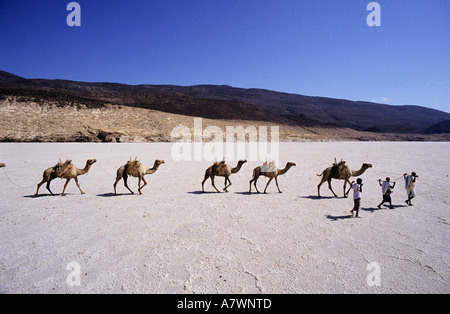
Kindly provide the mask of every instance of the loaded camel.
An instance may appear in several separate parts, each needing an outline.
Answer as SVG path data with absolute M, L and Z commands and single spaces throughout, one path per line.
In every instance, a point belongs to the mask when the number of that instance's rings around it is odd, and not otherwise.
M 116 187 L 118 183 L 122 178 L 124 181 L 124 185 L 133 195 L 134 193 L 128 186 L 127 182 L 128 176 L 137 177 L 138 179 L 138 190 L 140 195 L 142 194 L 141 190 L 147 183 L 144 177 L 146 175 L 155 173 L 158 169 L 160 165 L 165 163 L 164 160 L 155 160 L 153 168 L 150 169 L 143 164 L 138 161 L 137 158 L 133 161 L 131 159 L 124 165 L 120 167 L 117 171 L 117 175 L 116 180 L 113 186 L 114 188 L 114 193 L 116 197 L 117 195 Z M 141 187 L 141 182 L 142 180 L 144 183 Z
M 267 188 L 272 180 L 275 179 L 276 184 L 279 193 L 283 193 L 282 192 L 279 187 L 278 180 L 278 175 L 284 175 L 292 167 L 297 165 L 291 161 L 287 163 L 284 169 L 279 169 L 275 166 L 275 162 L 268 163 L 266 161 L 262 166 L 255 168 L 253 172 L 253 177 L 250 181 L 250 188 L 249 193 L 251 193 L 252 183 L 253 183 L 256 189 L 257 193 L 260 193 L 257 187 L 257 181 L 260 176 L 264 176 L 270 179 L 269 180 L 266 185 L 264 192 L 266 195 Z
M 352 177 L 358 177 L 362 175 L 367 169 L 372 167 L 372 164 L 364 163 L 360 169 L 356 171 L 345 165 L 345 161 L 341 160 L 338 164 L 335 158 L 335 161 L 333 165 L 324 170 L 321 174 L 316 176 L 322 176 L 322 179 L 318 186 L 318 197 L 321 197 L 320 192 L 320 188 L 322 184 L 326 181 L 328 182 L 328 186 L 332 193 L 333 193 L 336 198 L 337 196 L 333 190 L 331 184 L 332 179 L 344 180 L 344 184 L 343 189 L 344 197 L 348 197 L 349 189 L 346 193 L 346 188 L 347 182 L 350 186 L 351 184 L 349 179 Z
M 231 174 L 235 174 L 235 173 L 239 172 L 243 164 L 247 162 L 247 160 L 240 160 L 235 168 L 233 168 L 229 165 L 225 163 L 225 161 L 220 162 L 216 162 L 210 167 L 205 171 L 205 175 L 202 184 L 202 192 L 205 193 L 204 186 L 205 183 L 208 178 L 211 178 L 212 185 L 219 194 L 220 192 L 216 187 L 214 181 L 215 176 L 225 177 L 225 187 L 223 190 L 224 192 L 228 192 L 228 189 L 232 184 L 229 178 Z M 227 184 L 228 181 L 228 186 Z
M 43 183 L 47 183 L 46 188 L 52 195 L 56 195 L 50 190 L 50 182 L 56 178 L 67 179 L 63 189 L 62 196 L 65 196 L 65 191 L 70 180 L 74 179 L 81 193 L 81 194 L 85 194 L 81 189 L 77 177 L 84 174 L 88 173 L 92 165 L 97 162 L 95 159 L 89 159 L 86 163 L 85 168 L 81 169 L 78 168 L 73 165 L 71 160 L 67 160 L 63 163 L 59 162 L 55 166 L 48 169 L 44 171 L 43 175 L 43 179 L 37 186 L 37 190 L 33 197 L 37 197 L 39 189 Z
M 39 189 L 40 188 L 42 184 L 47 183 L 46 187 L 47 189 L 51 194 L 51 195 L 55 195 L 50 189 L 50 182 L 56 178 L 62 178 L 63 170 L 70 164 L 71 164 L 72 160 L 65 160 L 67 161 L 63 163 L 60 161 L 54 166 L 47 169 L 43 172 L 43 178 L 41 182 L 37 185 L 37 189 L 35 195 L 34 193 L 34 197 L 37 197 Z

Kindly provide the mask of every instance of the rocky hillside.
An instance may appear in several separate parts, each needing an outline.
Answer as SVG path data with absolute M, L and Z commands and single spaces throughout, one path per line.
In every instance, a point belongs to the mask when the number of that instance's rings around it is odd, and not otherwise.
M 135 86 L 111 83 L 91 83 L 60 80 L 28 79 L 22 78 L 0 70 L 0 122 L 2 126 L 0 133 L 0 141 L 170 141 L 173 128 L 182 124 L 192 129 L 194 117 L 204 117 L 204 126 L 213 125 L 221 127 L 225 130 L 227 126 L 268 126 L 273 125 L 280 126 L 280 136 L 282 140 L 448 140 L 450 134 L 429 135 L 425 134 L 425 129 L 448 118 L 450 114 L 430 109 L 418 107 L 393 108 L 384 105 L 356 103 L 343 100 L 337 100 L 279 93 L 270 91 L 238 89 L 227 86 L 194 86 L 190 87 L 141 85 Z M 346 106 L 362 106 L 356 115 L 344 115 L 345 111 L 355 111 L 355 107 L 345 109 L 341 109 Z M 400 114 L 404 120 L 395 120 Z M 390 115 L 377 112 L 385 110 Z

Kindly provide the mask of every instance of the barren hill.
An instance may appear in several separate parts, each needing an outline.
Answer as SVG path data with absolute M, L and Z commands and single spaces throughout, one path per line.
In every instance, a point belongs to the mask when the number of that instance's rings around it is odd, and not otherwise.
M 281 140 L 386 140 L 448 140 L 448 134 L 425 135 L 425 130 L 429 127 L 450 118 L 448 113 L 426 108 L 409 106 L 399 107 L 289 94 L 257 89 L 243 89 L 226 86 L 203 85 L 186 87 L 163 85 L 129 85 L 114 83 L 93 83 L 62 80 L 26 79 L 0 70 L 0 101 L 1 123 L 0 140 L 11 141 L 169 141 L 171 130 L 179 124 L 192 127 L 194 117 L 205 118 L 205 126 L 214 125 L 224 128 L 228 125 L 267 125 L 280 125 Z

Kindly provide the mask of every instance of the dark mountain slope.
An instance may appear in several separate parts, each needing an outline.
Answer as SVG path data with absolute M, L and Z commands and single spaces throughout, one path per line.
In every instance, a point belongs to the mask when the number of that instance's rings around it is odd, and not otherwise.
M 63 99 L 76 97 L 95 106 L 105 102 L 114 104 L 138 107 L 191 116 L 197 116 L 213 119 L 227 119 L 272 121 L 277 123 L 313 126 L 348 127 L 357 130 L 370 130 L 374 132 L 413 133 L 425 133 L 428 128 L 442 121 L 450 119 L 450 114 L 445 112 L 418 106 L 395 106 L 366 102 L 320 97 L 315 97 L 284 93 L 261 89 L 244 89 L 221 85 L 176 86 L 172 85 L 129 85 L 114 83 L 92 83 L 63 80 L 31 79 L 25 79 L 6 72 L 0 71 L 0 92 L 4 97 L 10 93 L 14 95 L 40 93 L 44 95 Z

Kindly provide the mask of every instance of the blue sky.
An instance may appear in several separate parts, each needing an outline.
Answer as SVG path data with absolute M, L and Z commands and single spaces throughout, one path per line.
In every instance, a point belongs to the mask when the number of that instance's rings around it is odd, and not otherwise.
M 68 0 L 26 1 L 0 0 L 0 69 L 27 78 L 52 78 L 100 82 L 116 82 L 130 84 L 174 84 L 178 85 L 223 84 L 246 88 L 261 88 L 307 95 L 373 101 L 397 105 L 420 105 L 450 112 L 450 0 L 377 0 L 381 7 L 381 27 L 369 27 L 366 22 L 368 0 L 157 0 L 130 0 L 124 1 L 80 0 L 81 14 L 81 27 L 69 27 L 66 23 Z

